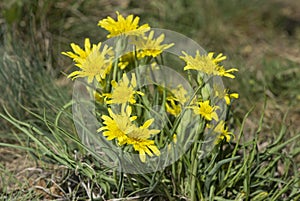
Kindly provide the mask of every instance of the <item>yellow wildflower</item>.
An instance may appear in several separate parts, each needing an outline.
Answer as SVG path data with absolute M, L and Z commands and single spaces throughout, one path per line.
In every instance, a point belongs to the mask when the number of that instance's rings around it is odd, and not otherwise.
M 104 101 L 104 96 L 100 93 L 96 91 L 93 91 L 94 96 L 95 100 L 96 102 L 97 100 L 97 102 L 102 104 Z
M 124 69 L 131 64 L 132 64 L 136 61 L 134 61 L 135 57 L 134 52 L 129 52 L 125 54 L 120 57 L 119 56 L 118 67 L 123 70 Z
M 188 101 L 187 92 L 185 88 L 180 84 L 181 85 L 179 85 L 174 89 L 171 90 L 171 93 L 174 94 L 176 101 L 177 101 L 183 105 Z
M 227 141 L 225 142 L 230 142 L 231 137 L 234 136 L 233 133 L 228 131 L 228 128 L 225 128 L 225 123 L 222 119 L 222 122 L 221 120 L 215 128 L 214 129 L 214 133 L 215 131 L 218 135 L 218 138 L 216 142 L 216 144 L 220 143 L 221 141 L 225 139 Z
M 108 109 L 109 115 L 102 115 L 103 122 L 104 126 L 98 129 L 98 132 L 103 131 L 103 136 L 107 137 L 107 140 L 111 140 L 116 139 L 119 146 L 127 144 L 129 145 L 133 145 L 134 150 L 138 151 L 141 162 L 146 162 L 146 153 L 150 156 L 156 155 L 159 156 L 160 152 L 156 145 L 154 145 L 154 140 L 148 139 L 153 135 L 159 134 L 160 130 L 148 129 L 151 124 L 153 123 L 154 119 L 150 119 L 145 122 L 142 126 L 138 127 L 132 122 L 138 117 L 136 116 L 131 116 L 132 111 L 131 107 L 124 104 L 121 109 L 121 114 L 117 114 L 113 113 L 111 109 Z
M 239 98 L 239 94 L 237 93 L 231 93 L 227 92 L 229 91 L 228 89 L 224 89 L 217 85 L 215 85 L 213 86 L 215 93 L 215 95 L 219 98 L 224 98 L 226 102 L 227 106 L 228 105 L 231 103 L 231 99 L 235 98 L 233 99 L 235 99 Z
M 117 139 L 119 144 L 123 144 L 124 140 L 127 138 L 126 134 L 130 133 L 136 127 L 131 123 L 138 117 L 134 116 L 131 116 L 132 109 L 128 105 L 125 109 L 125 105 L 122 105 L 121 114 L 116 114 L 109 108 L 108 107 L 109 116 L 105 115 L 102 115 L 102 119 L 104 120 L 103 124 L 106 125 L 98 129 L 98 132 L 103 131 L 103 136 L 107 137 L 107 140 L 112 140 L 116 138 Z
M 165 105 L 166 105 L 166 109 L 168 113 L 172 114 L 174 116 L 178 116 L 180 113 L 182 109 L 180 104 L 176 104 L 175 100 L 172 98 L 167 98 L 167 101 Z
M 220 62 L 226 59 L 226 57 L 221 54 L 217 55 L 217 57 L 213 59 L 213 52 L 208 53 L 208 55 L 200 55 L 199 51 L 196 51 L 196 55 L 195 58 L 194 58 L 183 51 L 184 56 L 180 56 L 181 60 L 182 58 L 186 63 L 186 67 L 185 65 L 184 70 L 195 70 L 206 73 L 206 74 L 211 75 L 223 76 L 231 78 L 232 78 L 236 77 L 233 75 L 229 73 L 231 73 L 238 70 L 234 68 L 227 70 L 222 66 L 219 65 L 219 61 Z
M 229 105 L 231 101 L 231 99 L 234 99 L 232 98 L 237 99 L 239 98 L 239 94 L 237 93 L 229 93 L 231 94 L 227 93 L 226 94 L 224 98 L 226 102 L 227 105 Z
M 166 108 L 167 112 L 168 112 L 173 115 L 176 116 L 181 112 L 182 108 L 183 105 L 188 101 L 187 92 L 184 87 L 181 84 L 176 87 L 176 88 L 171 90 L 172 95 L 167 97 Z
M 134 150 L 138 151 L 139 152 L 139 156 L 141 161 L 144 162 L 146 161 L 146 154 L 150 155 L 148 156 L 153 156 L 153 153 L 158 156 L 160 155 L 160 152 L 156 145 L 154 145 L 154 140 L 149 140 L 150 137 L 159 133 L 160 131 L 161 130 L 148 129 L 151 124 L 153 123 L 154 119 L 148 119 L 143 125 L 139 127 L 135 127 L 132 131 L 127 134 L 127 138 L 122 142 L 122 145 L 126 143 L 130 145 L 133 145 Z
M 131 83 L 129 80 L 125 72 L 123 75 L 122 81 L 121 79 L 118 83 L 116 81 L 112 80 L 111 83 L 113 87 L 113 90 L 111 94 L 105 94 L 106 97 L 110 99 L 105 103 L 110 104 L 124 104 L 130 102 L 128 103 L 134 104 L 136 101 L 134 96 L 135 94 L 144 95 L 143 93 L 139 91 L 135 91 L 135 89 L 133 89 L 137 86 L 136 81 L 136 79 L 135 74 L 132 73 Z
M 110 17 L 105 18 L 107 19 L 100 20 L 97 25 L 105 29 L 111 33 L 106 37 L 109 38 L 121 35 L 133 35 L 137 36 L 141 35 L 150 30 L 150 28 L 148 24 L 144 24 L 141 26 L 138 25 L 139 21 L 139 17 L 133 17 L 133 15 L 130 15 L 125 18 L 117 12 L 116 11 L 117 17 L 117 21 Z
M 150 56 L 155 57 L 162 53 L 163 51 L 173 46 L 174 44 L 175 43 L 167 44 L 161 44 L 163 41 L 165 37 L 164 34 L 161 34 L 158 38 L 154 39 L 153 40 L 154 32 L 155 31 L 151 31 L 148 36 L 149 37 L 140 37 L 136 40 L 133 41 L 133 44 L 136 45 L 136 49 L 138 52 L 137 56 L 140 58 L 147 57 L 145 56 Z
M 101 42 L 96 45 L 94 43 L 92 47 L 91 46 L 90 41 L 87 37 L 85 40 L 85 50 L 82 49 L 77 45 L 73 43 L 72 42 L 71 46 L 74 52 L 62 52 L 62 54 L 67 56 L 73 59 L 76 63 L 75 65 L 79 67 L 82 71 L 75 71 L 71 73 L 68 77 L 72 77 L 72 79 L 74 79 L 80 77 L 87 77 L 88 79 L 88 83 L 92 82 L 94 78 L 99 82 L 106 77 L 110 70 L 111 69 L 113 57 L 111 56 L 112 54 L 112 48 L 110 48 L 106 44 L 101 52 L 100 50 L 101 46 Z M 110 55 L 110 59 L 106 59 L 106 55 Z
M 207 100 L 203 102 L 198 102 L 198 105 L 200 106 L 193 106 L 189 107 L 192 108 L 195 114 L 199 114 L 204 118 L 209 121 L 211 121 L 213 119 L 217 121 L 218 121 L 218 116 L 216 112 L 215 111 L 220 107 L 216 106 L 212 106 L 209 104 L 209 100 Z

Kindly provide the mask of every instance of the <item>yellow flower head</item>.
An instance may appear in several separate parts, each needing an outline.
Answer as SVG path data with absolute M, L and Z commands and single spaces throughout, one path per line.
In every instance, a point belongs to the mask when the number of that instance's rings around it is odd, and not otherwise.
M 225 139 L 227 143 L 228 142 L 229 142 L 232 136 L 234 136 L 233 133 L 228 131 L 228 128 L 225 127 L 225 123 L 222 119 L 222 122 L 221 120 L 215 128 L 214 129 L 214 133 L 215 131 L 218 135 L 218 138 L 216 142 L 216 144 L 217 144 L 223 140 Z
M 220 107 L 216 106 L 212 106 L 209 104 L 209 100 L 207 100 L 203 102 L 198 102 L 198 105 L 200 106 L 193 106 L 189 107 L 192 108 L 195 114 L 199 114 L 204 118 L 209 121 L 211 121 L 213 119 L 217 121 L 218 121 L 218 116 L 216 112 L 215 111 Z
M 82 49 L 77 45 L 73 43 L 72 42 L 71 46 L 74 52 L 62 52 L 62 54 L 67 56 L 73 59 L 76 63 L 75 65 L 79 67 L 82 71 L 75 71 L 71 73 L 68 77 L 72 77 L 72 79 L 74 79 L 80 77 L 87 77 L 88 79 L 88 83 L 92 82 L 94 78 L 99 82 L 106 77 L 110 70 L 111 69 L 113 57 L 112 56 L 112 48 L 110 48 L 106 44 L 101 52 L 100 50 L 101 46 L 101 42 L 96 45 L 94 43 L 92 47 L 91 46 L 90 41 L 87 37 L 85 40 L 85 50 Z M 111 56 L 108 58 L 106 58 L 106 54 L 107 55 Z
M 130 137 L 132 139 L 142 140 L 143 139 L 147 139 L 151 137 L 151 135 L 154 135 L 160 132 L 160 130 L 155 130 L 151 129 L 151 130 L 148 129 L 151 124 L 153 123 L 154 119 L 150 119 L 146 121 L 143 125 L 138 128 L 139 129 L 134 131 L 140 131 L 138 132 L 134 132 L 128 133 L 128 137 Z
M 228 105 L 231 103 L 231 99 L 237 99 L 239 98 L 239 94 L 237 93 L 231 93 L 227 92 L 230 90 L 221 88 L 217 85 L 213 85 L 215 86 L 213 87 L 215 92 L 215 95 L 219 98 L 224 98 L 226 102 L 227 106 Z
M 148 156 L 153 156 L 152 151 L 155 155 L 159 156 L 160 154 L 160 152 L 156 145 L 154 145 L 154 141 L 152 140 L 132 140 L 130 143 L 132 144 L 135 150 L 139 152 L 139 156 L 141 161 L 144 162 L 146 161 L 146 154 L 150 155 Z M 137 131 L 135 132 L 139 132 L 141 131 Z
M 104 102 L 104 96 L 100 93 L 96 91 L 93 91 L 93 94 L 96 102 L 97 101 L 99 103 L 103 104 Z
M 145 24 L 141 26 L 138 25 L 139 21 L 139 17 L 133 17 L 133 15 L 130 15 L 125 18 L 117 12 L 116 11 L 117 17 L 117 21 L 110 17 L 105 18 L 107 19 L 100 20 L 97 25 L 105 29 L 111 33 L 106 37 L 109 38 L 116 36 L 123 35 L 129 36 L 127 35 L 134 35 L 136 36 L 141 35 L 150 30 L 149 24 Z
M 164 34 L 161 34 L 158 38 L 154 39 L 153 40 L 154 32 L 155 31 L 151 31 L 148 37 L 140 37 L 136 40 L 133 41 L 133 44 L 136 45 L 136 49 L 138 52 L 137 56 L 140 58 L 147 57 L 145 56 L 150 56 L 155 57 L 162 53 L 163 51 L 173 46 L 174 44 L 175 43 L 167 44 L 161 44 L 163 41 L 165 37 Z
M 103 136 L 107 137 L 107 140 L 112 140 L 116 138 L 117 139 L 119 144 L 123 144 L 124 140 L 127 138 L 126 134 L 130 133 L 136 127 L 131 123 L 138 117 L 134 116 L 131 116 L 132 109 L 131 109 L 130 105 L 125 108 L 125 104 L 122 108 L 121 114 L 115 114 L 110 108 L 108 109 L 109 115 L 110 116 L 104 115 L 102 115 L 102 119 L 104 120 L 103 124 L 106 125 L 98 129 L 98 132 L 104 130 L 103 135 Z
M 227 93 L 226 94 L 224 98 L 226 102 L 227 106 L 228 105 L 231 103 L 231 99 L 234 99 L 232 98 L 237 99 L 239 98 L 239 94 L 237 93 L 229 93 L 231 94 Z
M 150 129 L 149 130 L 149 126 L 153 123 L 154 119 L 150 119 L 145 122 L 142 126 L 138 127 L 132 121 L 136 120 L 137 116 L 131 116 L 132 111 L 131 107 L 124 104 L 121 108 L 121 114 L 117 114 L 113 113 L 111 109 L 108 109 L 109 115 L 102 115 L 103 122 L 104 126 L 98 129 L 98 132 L 103 131 L 103 136 L 107 137 L 107 140 L 117 139 L 118 145 L 121 146 L 125 144 L 133 145 L 134 150 L 138 151 L 141 162 L 146 162 L 146 154 L 153 157 L 153 153 L 158 156 L 160 155 L 159 149 L 154 145 L 154 141 L 149 139 L 153 135 L 159 134 L 160 130 Z
M 124 104 L 130 102 L 128 103 L 134 104 L 136 101 L 134 96 L 135 94 L 144 95 L 143 93 L 139 91 L 135 91 L 136 83 L 136 79 L 135 74 L 132 74 L 131 82 L 129 82 L 129 80 L 126 74 L 124 72 L 123 76 L 122 81 L 121 79 L 118 83 L 115 81 L 113 79 L 111 83 L 113 87 L 113 90 L 111 94 L 105 94 L 106 97 L 111 99 L 107 101 L 107 104 Z
M 154 144 L 154 140 L 149 140 L 150 137 L 159 133 L 160 131 L 161 130 L 148 129 L 151 124 L 153 123 L 154 119 L 148 119 L 143 125 L 139 127 L 135 127 L 132 131 L 127 134 L 127 137 L 125 141 L 123 141 L 124 145 L 126 143 L 130 145 L 133 145 L 134 150 L 138 151 L 139 152 L 139 156 L 141 161 L 144 162 L 146 161 L 146 154 L 150 155 L 148 156 L 153 156 L 153 153 L 158 156 L 160 155 L 160 151 L 159 150 Z
M 174 89 L 171 90 L 171 93 L 174 94 L 175 98 L 176 96 L 176 102 L 177 100 L 180 104 L 184 105 L 188 100 L 187 94 L 188 96 L 188 94 L 185 88 L 180 84 L 181 85 L 179 85 Z
M 120 58 L 119 56 L 118 67 L 123 70 L 124 69 L 131 64 L 133 64 L 135 61 L 135 56 L 134 52 L 129 52 L 125 54 L 123 54 Z
M 218 57 L 214 58 L 213 57 L 214 53 L 212 52 L 208 53 L 208 55 L 200 55 L 199 51 L 196 51 L 196 55 L 194 59 L 192 56 L 191 56 L 184 52 L 181 52 L 185 55 L 180 57 L 180 58 L 186 62 L 186 67 L 185 65 L 184 70 L 195 70 L 206 73 L 206 74 L 211 75 L 223 76 L 231 78 L 232 78 L 236 77 L 233 75 L 229 73 L 231 73 L 238 70 L 234 68 L 227 70 L 222 66 L 219 65 L 219 61 L 220 62 L 226 59 L 226 55 L 224 57 L 222 53 L 216 56 Z
M 176 117 L 177 116 L 179 115 L 182 110 L 182 106 L 180 104 L 176 104 L 175 99 L 171 98 L 167 98 L 167 101 L 165 105 L 166 107 L 167 112 L 171 114 Z
M 188 101 L 187 92 L 183 86 L 182 85 L 178 85 L 176 88 L 171 90 L 172 95 L 167 97 L 166 108 L 167 112 L 175 116 L 179 115 L 182 109 L 182 105 L 183 105 Z

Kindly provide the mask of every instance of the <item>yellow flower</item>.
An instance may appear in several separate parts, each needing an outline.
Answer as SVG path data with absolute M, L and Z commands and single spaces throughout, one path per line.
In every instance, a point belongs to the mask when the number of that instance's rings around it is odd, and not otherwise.
M 200 106 L 193 106 L 189 107 L 192 108 L 195 114 L 199 114 L 204 118 L 209 121 L 211 121 L 213 119 L 217 121 L 218 121 L 218 116 L 216 112 L 215 111 L 220 107 L 216 106 L 212 106 L 209 104 L 209 100 L 207 100 L 203 102 L 198 102 L 198 105 Z
M 134 60 L 135 58 L 134 52 L 129 52 L 125 54 L 120 57 L 119 56 L 118 67 L 123 70 L 124 69 L 131 64 L 132 64 L 136 61 Z
M 106 44 L 101 52 L 100 50 L 101 46 L 101 42 L 96 45 L 94 43 L 92 47 L 91 46 L 90 41 L 87 37 L 85 40 L 85 50 L 82 49 L 77 45 L 73 43 L 72 42 L 71 46 L 74 52 L 62 52 L 62 54 L 67 56 L 73 59 L 76 63 L 75 65 L 79 67 L 82 71 L 75 71 L 71 73 L 68 77 L 72 77 L 72 79 L 74 79 L 80 77 L 87 77 L 88 79 L 88 83 L 92 82 L 94 78 L 99 82 L 106 77 L 106 74 L 108 74 L 111 68 L 112 64 L 113 57 L 112 56 L 112 48 L 110 48 Z M 106 55 L 110 55 L 109 59 L 106 59 Z
M 130 133 L 136 127 L 131 123 L 138 117 L 134 116 L 130 117 L 131 115 L 132 110 L 130 106 L 125 107 L 125 105 L 122 105 L 121 114 L 114 114 L 110 108 L 108 108 L 109 116 L 105 115 L 102 115 L 102 119 L 104 120 L 103 124 L 106 125 L 98 129 L 98 132 L 103 131 L 103 136 L 107 137 L 107 140 L 112 140 L 116 138 L 117 139 L 119 144 L 123 144 L 124 140 L 127 138 L 126 134 Z
M 125 18 L 117 12 L 116 11 L 117 17 L 117 21 L 110 17 L 105 18 L 107 19 L 100 20 L 97 25 L 105 29 L 111 33 L 106 37 L 109 38 L 116 36 L 123 35 L 129 36 L 127 35 L 134 35 L 136 36 L 141 35 L 150 30 L 149 24 L 145 24 L 141 26 L 138 25 L 139 21 L 139 17 L 133 17 L 133 15 L 130 15 Z
M 143 125 L 139 127 L 135 127 L 132 131 L 127 134 L 127 138 L 124 140 L 122 144 L 126 143 L 130 145 L 133 145 L 134 150 L 139 152 L 139 156 L 141 161 L 144 162 L 146 161 L 146 154 L 150 155 L 148 156 L 153 156 L 153 153 L 158 156 L 160 155 L 160 152 L 156 145 L 154 145 L 154 140 L 149 140 L 150 137 L 159 133 L 160 131 L 161 130 L 148 129 L 151 124 L 153 123 L 154 119 L 148 119 Z
M 214 133 L 215 131 L 218 135 L 218 138 L 216 142 L 216 144 L 220 143 L 221 141 L 225 139 L 227 143 L 228 142 L 229 142 L 232 136 L 234 136 L 233 133 L 228 131 L 228 128 L 225 128 L 225 123 L 222 119 L 222 122 L 221 120 L 215 128 L 214 129 Z
M 178 116 L 180 113 L 182 109 L 180 104 L 176 104 L 174 99 L 170 98 L 167 98 L 167 101 L 165 105 L 166 105 L 166 109 L 168 113 L 172 114 L 174 116 Z
M 106 97 L 111 99 L 106 102 L 108 104 L 122 104 L 130 102 L 128 103 L 134 104 L 136 101 L 134 96 L 135 94 L 144 95 L 143 93 L 139 91 L 135 91 L 135 89 L 133 89 L 137 86 L 136 81 L 136 79 L 135 74 L 132 73 L 131 83 L 129 80 L 126 74 L 124 72 L 123 76 L 122 80 L 121 80 L 117 83 L 116 81 L 112 80 L 111 83 L 113 87 L 113 90 L 111 94 L 105 94 Z
M 104 100 L 104 96 L 100 93 L 96 91 L 93 91 L 94 97 L 96 102 L 97 101 L 99 103 L 103 104 Z
M 175 43 L 167 44 L 161 44 L 163 41 L 165 37 L 164 34 L 161 34 L 158 38 L 154 39 L 153 40 L 154 32 L 155 31 L 151 31 L 148 37 L 140 37 L 136 40 L 133 41 L 133 44 L 136 45 L 136 49 L 138 52 L 137 56 L 140 58 L 147 57 L 145 56 L 150 56 L 155 57 L 162 53 L 163 51 L 173 46 L 174 44 Z
M 195 70 L 206 73 L 206 74 L 211 75 L 223 76 L 231 78 L 232 78 L 236 77 L 233 75 L 229 73 L 231 73 L 238 70 L 234 68 L 227 70 L 222 66 L 219 65 L 219 61 L 220 62 L 226 59 L 226 57 L 221 54 L 217 55 L 217 57 L 213 59 L 213 52 L 208 53 L 208 55 L 200 55 L 199 51 L 196 51 L 196 55 L 195 58 L 194 58 L 183 51 L 184 56 L 180 56 L 181 60 L 182 58 L 186 63 L 186 67 L 185 65 L 184 70 Z
M 227 105 L 229 105 L 231 101 L 231 99 L 234 99 L 232 98 L 237 99 L 239 98 L 239 94 L 237 93 L 229 93 L 231 94 L 227 93 L 226 94 L 224 98 L 226 102 Z
M 187 92 L 183 86 L 182 85 L 178 85 L 176 88 L 171 90 L 172 95 L 167 97 L 166 108 L 167 112 L 175 116 L 179 115 L 182 109 L 182 106 L 188 101 Z
M 121 105 L 121 114 L 114 114 L 110 108 L 108 110 L 109 116 L 103 114 L 101 118 L 104 120 L 103 124 L 105 125 L 98 129 L 98 132 L 103 131 L 103 136 L 107 137 L 107 140 L 111 140 L 116 139 L 119 146 L 127 144 L 129 145 L 133 145 L 134 150 L 139 152 L 140 161 L 145 162 L 146 160 L 146 154 L 153 157 L 153 153 L 158 156 L 160 155 L 160 152 L 156 145 L 154 145 L 154 140 L 148 139 L 153 135 L 159 134 L 160 130 L 148 129 L 151 124 L 153 123 L 154 119 L 150 119 L 145 122 L 142 126 L 138 127 L 132 122 L 137 119 L 137 116 L 131 116 L 132 111 L 131 106 Z
M 217 85 L 215 85 L 213 86 L 215 93 L 215 95 L 219 98 L 224 98 L 226 102 L 227 106 L 228 105 L 231 103 L 231 99 L 235 98 L 233 99 L 235 99 L 239 98 L 239 94 L 237 93 L 228 93 L 229 90 L 228 89 L 224 89 L 224 90 Z
M 174 94 L 175 98 L 175 100 L 182 104 L 183 105 L 188 101 L 187 92 L 185 88 L 180 84 L 181 85 L 179 85 L 174 89 L 171 90 L 171 93 Z

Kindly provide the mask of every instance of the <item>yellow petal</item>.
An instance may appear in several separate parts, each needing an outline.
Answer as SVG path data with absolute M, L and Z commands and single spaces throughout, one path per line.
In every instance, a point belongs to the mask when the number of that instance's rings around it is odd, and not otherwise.
M 142 128 L 147 128 L 153 123 L 154 119 L 153 118 L 148 120 L 143 124 Z
M 135 74 L 132 73 L 131 84 L 133 87 L 136 87 L 136 78 Z
M 141 162 L 145 163 L 146 159 L 146 155 L 144 151 L 145 150 L 139 150 L 139 157 L 141 161 Z
M 160 156 L 160 152 L 158 148 L 154 145 L 149 145 L 151 146 L 148 146 L 155 155 Z
M 88 54 L 90 52 L 91 46 L 89 38 L 86 38 L 85 41 L 85 50 Z
M 239 94 L 237 93 L 232 93 L 231 95 L 230 93 L 230 98 L 235 98 L 235 99 L 239 98 Z

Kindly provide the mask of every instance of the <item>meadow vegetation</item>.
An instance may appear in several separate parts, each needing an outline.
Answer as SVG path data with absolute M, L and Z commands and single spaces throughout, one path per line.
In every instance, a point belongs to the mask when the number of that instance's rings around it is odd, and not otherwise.
M 262 1 L 230 0 L 226 1 L 192 0 L 163 1 L 155 0 L 136 1 L 130 0 L 70 0 L 46 1 L 32 0 L 5 0 L 0 2 L 0 90 L 1 94 L 0 121 L 0 200 L 170 200 L 300 200 L 300 80 L 300 15 L 300 5 L 293 1 L 266 0 Z M 149 23 L 152 27 L 172 30 L 183 34 L 195 40 L 207 51 L 221 52 L 227 56 L 224 65 L 239 69 L 234 80 L 224 78 L 224 84 L 234 92 L 239 93 L 239 98 L 231 105 L 226 121 L 235 138 L 229 143 L 222 143 L 214 148 L 211 154 L 199 161 L 192 160 L 197 149 L 192 147 L 180 160 L 160 172 L 143 174 L 126 174 L 108 169 L 83 144 L 76 133 L 72 117 L 71 105 L 72 95 L 72 81 L 66 76 L 73 71 L 73 63 L 60 53 L 69 49 L 71 41 L 83 46 L 84 38 L 89 37 L 93 43 L 106 40 L 106 32 L 96 26 L 99 20 L 109 16 L 115 17 L 117 11 L 124 15 L 133 14 L 140 17 L 142 23 Z

